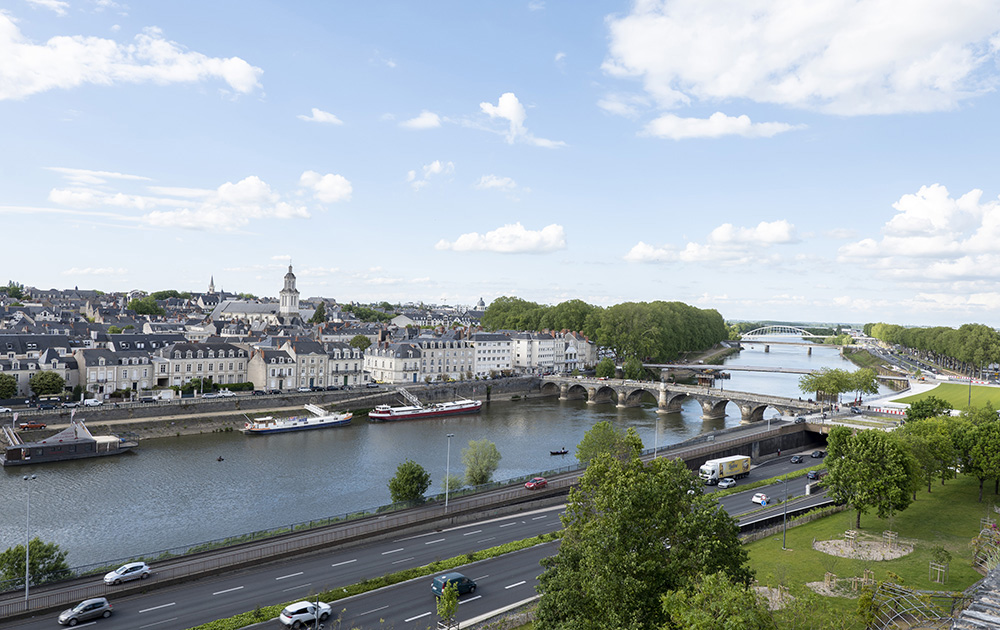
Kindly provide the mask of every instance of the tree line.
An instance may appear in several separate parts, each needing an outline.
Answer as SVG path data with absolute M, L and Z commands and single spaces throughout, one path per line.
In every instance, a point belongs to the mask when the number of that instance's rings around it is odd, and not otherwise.
M 937 364 L 969 374 L 975 373 L 992 364 L 1000 363 L 1000 332 L 988 326 L 980 324 L 964 324 L 957 329 L 946 327 L 904 327 L 899 325 L 882 323 L 869 323 L 864 326 L 864 333 L 887 344 L 898 345 L 917 351 Z
M 542 305 L 515 297 L 502 296 L 494 300 L 486 310 L 481 324 L 488 330 L 522 330 L 526 331 L 567 330 L 581 332 L 600 346 L 608 348 L 621 360 L 635 358 L 645 361 L 664 362 L 674 359 L 683 353 L 708 348 L 729 337 L 729 331 L 721 315 L 713 309 L 701 309 L 679 302 L 626 302 L 605 308 L 588 304 L 580 300 L 571 300 L 552 306 Z

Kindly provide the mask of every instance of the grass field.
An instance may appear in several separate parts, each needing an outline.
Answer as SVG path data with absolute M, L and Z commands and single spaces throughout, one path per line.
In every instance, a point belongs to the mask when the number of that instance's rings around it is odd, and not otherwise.
M 862 515 L 859 539 L 882 540 L 882 531 L 897 531 L 900 544 L 912 546 L 913 552 L 896 560 L 867 561 L 836 557 L 813 549 L 813 541 L 843 539 L 845 530 L 854 529 L 855 512 L 847 511 L 787 530 L 787 549 L 783 550 L 781 534 L 746 545 L 760 586 L 785 586 L 793 597 L 808 594 L 806 583 L 823 581 L 827 571 L 843 578 L 862 576 L 866 568 L 872 570 L 876 580 L 887 580 L 890 572 L 899 576 L 904 586 L 915 589 L 961 591 L 982 578 L 971 566 L 972 550 L 969 541 L 979 533 L 981 518 L 985 516 L 998 517 L 992 507 L 1000 498 L 987 492 L 982 503 L 978 503 L 978 480 L 964 476 L 943 486 L 934 485 L 930 494 L 923 490 L 906 510 L 887 522 L 872 515 Z M 932 549 L 938 546 L 945 548 L 952 555 L 947 583 L 939 585 L 929 580 L 929 563 Z M 816 614 L 837 614 L 843 619 L 855 616 L 857 600 L 844 597 L 823 597 L 829 609 Z M 855 627 L 863 629 L 860 620 Z
M 964 410 L 968 406 L 970 395 L 970 388 L 968 384 L 942 383 L 936 387 L 923 393 L 895 400 L 894 402 L 906 403 L 908 404 L 932 396 L 948 402 L 955 409 Z M 982 407 L 989 403 L 996 409 L 1000 409 L 1000 388 L 974 385 L 971 389 L 971 401 L 973 407 Z

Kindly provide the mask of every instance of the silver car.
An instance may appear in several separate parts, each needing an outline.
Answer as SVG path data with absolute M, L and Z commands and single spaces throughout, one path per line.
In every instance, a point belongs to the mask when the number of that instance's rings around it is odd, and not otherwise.
M 62 625 L 76 626 L 79 622 L 94 619 L 101 617 L 106 618 L 111 616 L 112 612 L 112 606 L 106 598 L 101 597 L 85 600 L 74 607 L 63 611 L 59 616 L 58 623 Z
M 116 585 L 122 582 L 137 579 L 146 579 L 151 573 L 150 569 L 145 562 L 132 562 L 124 565 L 115 570 L 108 573 L 104 576 L 104 580 L 105 584 L 112 584 Z

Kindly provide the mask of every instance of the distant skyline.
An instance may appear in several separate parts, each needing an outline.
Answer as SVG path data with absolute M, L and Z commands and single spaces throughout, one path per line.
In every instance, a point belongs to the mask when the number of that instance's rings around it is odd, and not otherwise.
M 977 322 L 995 326 L 1000 305 L 1000 95 L 1000 5 L 989 0 L 932 4 L 889 0 L 831 0 L 815 3 L 661 1 L 613 2 L 298 2 L 128 3 L 111 0 L 11 0 L 0 11 L 0 218 L 3 223 L 3 277 L 36 287 L 205 291 L 212 275 L 217 289 L 275 297 L 290 261 L 302 294 L 339 300 L 471 304 L 506 294 L 549 305 L 576 298 L 601 307 L 627 301 L 675 300 L 719 311 L 726 319 L 949 325 Z

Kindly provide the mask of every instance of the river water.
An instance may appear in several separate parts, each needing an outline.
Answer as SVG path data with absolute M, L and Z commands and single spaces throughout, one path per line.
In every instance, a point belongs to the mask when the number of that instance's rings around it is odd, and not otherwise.
M 725 419 L 704 421 L 697 401 L 687 401 L 681 413 L 657 414 L 653 400 L 635 408 L 618 408 L 612 404 L 588 405 L 583 400 L 559 401 L 554 398 L 531 398 L 521 401 L 486 404 L 479 415 L 376 424 L 357 419 L 348 427 L 268 436 L 245 436 L 240 433 L 219 433 L 144 440 L 134 454 L 37 466 L 6 468 L 0 474 L 3 508 L 0 512 L 0 550 L 25 542 L 26 506 L 30 490 L 30 533 L 65 549 L 72 567 L 155 553 L 170 548 L 377 507 L 391 502 L 387 485 L 398 464 L 410 458 L 432 474 L 431 494 L 438 491 L 446 469 L 462 475 L 461 452 L 470 440 L 487 439 L 496 444 L 503 458 L 493 479 L 501 480 L 534 474 L 573 464 L 575 446 L 593 424 L 606 419 L 622 429 L 634 427 L 647 448 L 657 445 L 673 444 L 709 431 L 739 425 L 741 413 L 731 402 Z M 794 368 L 836 367 L 854 370 L 834 349 L 813 348 L 811 357 L 802 346 L 773 346 L 767 354 L 759 342 L 728 358 L 726 364 Z M 733 372 L 724 389 L 794 397 L 800 396 L 797 374 Z M 571 451 L 566 457 L 551 456 L 548 451 L 565 447 Z M 38 478 L 23 482 L 25 473 Z

